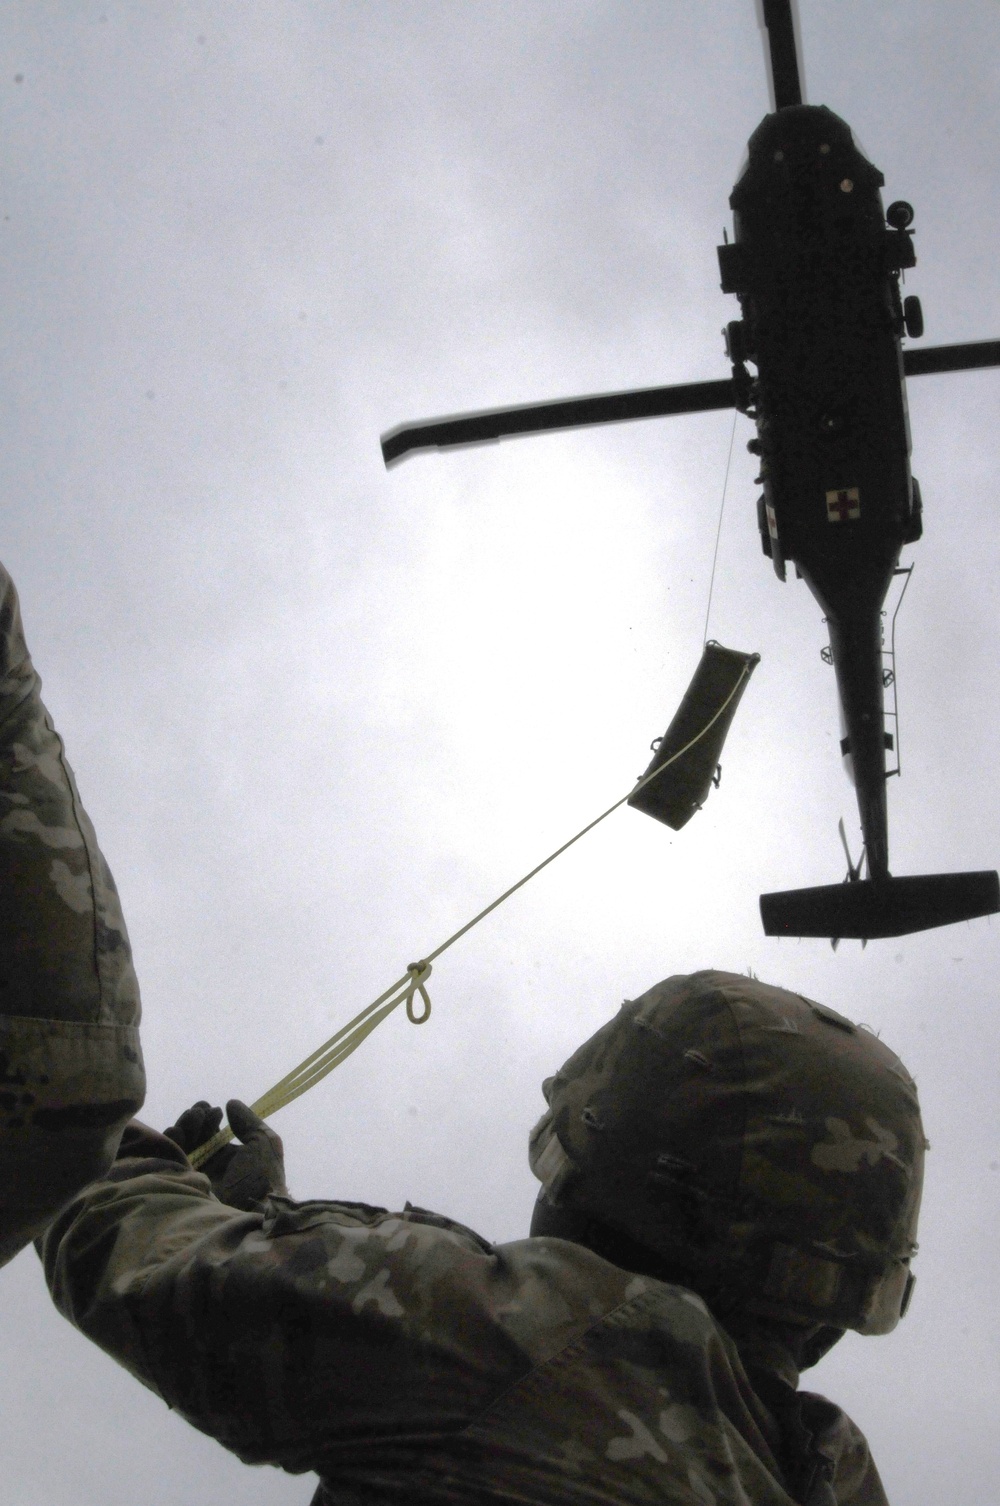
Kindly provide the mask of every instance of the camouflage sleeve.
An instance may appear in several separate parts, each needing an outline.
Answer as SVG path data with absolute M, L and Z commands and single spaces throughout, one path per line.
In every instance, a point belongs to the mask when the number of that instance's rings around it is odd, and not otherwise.
M 799 1392 L 803 1420 L 811 1435 L 813 1446 L 821 1457 L 825 1456 L 833 1463 L 832 1482 L 838 1506 L 887 1506 L 884 1490 L 866 1438 L 854 1422 L 838 1407 L 822 1396 L 808 1392 Z
M 461 1430 L 538 1362 L 540 1343 L 557 1352 L 578 1329 L 593 1322 L 594 1289 L 582 1281 L 577 1312 L 565 1295 L 547 1299 L 545 1279 L 461 1227 L 415 1209 L 398 1215 L 361 1205 L 269 1198 L 258 1212 L 239 1212 L 215 1200 L 206 1177 L 180 1165 L 177 1148 L 161 1153 L 152 1141 L 122 1147 L 141 1159 L 120 1160 L 107 1179 L 89 1188 L 55 1220 L 44 1241 L 45 1278 L 62 1313 L 194 1425 L 250 1463 L 273 1463 L 293 1471 L 325 1468 L 335 1459 L 376 1447 L 388 1459 L 394 1444 Z
M 39 697 L 39 680 L 25 646 L 16 591 L 0 565 L 0 1265 L 6 1262 L 37 1234 L 79 1187 L 104 1172 L 112 1161 L 123 1126 L 143 1102 L 144 1079 L 138 1039 L 139 994 L 116 889 L 80 800 L 61 742 Z

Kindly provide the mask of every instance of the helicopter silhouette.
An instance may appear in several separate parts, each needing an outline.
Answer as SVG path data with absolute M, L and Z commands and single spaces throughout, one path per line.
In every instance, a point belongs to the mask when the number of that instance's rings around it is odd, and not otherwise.
M 472 413 L 399 426 L 381 437 L 387 467 L 414 450 L 466 445 L 522 434 L 734 407 L 754 420 L 757 433 L 747 446 L 760 460 L 757 518 L 763 550 L 782 581 L 791 563 L 821 606 L 829 631 L 843 726 L 841 751 L 855 786 L 864 846 L 843 883 L 764 894 L 759 899 L 766 934 L 868 939 L 898 935 L 1000 912 L 1000 879 L 995 871 L 893 877 L 889 870 L 886 754 L 894 741 L 885 726 L 882 608 L 898 567 L 901 549 L 922 536 L 920 487 L 911 474 L 905 378 L 1000 365 L 1000 340 L 902 350 L 902 338 L 923 334 L 920 301 L 900 293 L 900 274 L 915 265 L 911 205 L 901 200 L 882 208 L 883 176 L 860 150 L 847 124 L 827 108 L 803 103 L 793 0 L 756 0 L 764 34 L 772 109 L 749 139 L 747 161 L 730 197 L 734 231 L 718 249 L 722 291 L 738 296 L 741 316 L 723 330 L 732 376 L 719 380 L 597 395 Z

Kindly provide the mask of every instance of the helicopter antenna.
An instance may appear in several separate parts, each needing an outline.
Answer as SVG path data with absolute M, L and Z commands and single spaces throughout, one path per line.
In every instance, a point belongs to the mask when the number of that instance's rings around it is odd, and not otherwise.
M 765 58 L 772 111 L 803 104 L 802 82 L 804 75 L 799 40 L 800 35 L 797 0 L 756 0 L 759 25 L 765 35 Z

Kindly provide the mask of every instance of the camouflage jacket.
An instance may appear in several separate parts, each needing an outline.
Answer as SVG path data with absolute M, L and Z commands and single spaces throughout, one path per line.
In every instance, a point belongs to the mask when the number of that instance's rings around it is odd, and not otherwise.
M 75 1191 L 111 1165 L 124 1125 L 144 1100 L 144 1079 L 138 1039 L 139 995 L 117 893 L 51 720 L 40 698 L 40 683 L 25 645 L 16 593 L 7 572 L 0 565 L 0 1266 L 32 1239 Z
M 539 1237 L 495 1247 L 450 1220 L 411 1207 L 397 1214 L 359 1204 L 270 1198 L 252 1213 L 222 1205 L 172 1142 L 138 1126 L 127 1131 L 117 1166 L 64 1210 L 45 1236 L 43 1258 L 53 1298 L 66 1316 L 187 1419 L 245 1460 L 321 1475 L 315 1506 L 491 1502 L 541 1506 L 786 1506 L 794 1501 L 784 1459 L 787 1436 L 749 1377 L 735 1345 L 694 1292 L 619 1269 L 575 1243 Z M 783 1390 L 822 1469 L 797 1494 L 813 1506 L 886 1506 L 864 1437 L 837 1407 L 771 1376 Z

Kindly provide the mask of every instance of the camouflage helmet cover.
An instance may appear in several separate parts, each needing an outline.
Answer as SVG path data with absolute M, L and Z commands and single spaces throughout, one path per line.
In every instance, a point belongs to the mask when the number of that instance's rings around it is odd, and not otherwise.
M 543 1085 L 549 1108 L 531 1134 L 530 1161 L 550 1204 L 570 1207 L 624 1234 L 668 1263 L 690 1273 L 704 1292 L 724 1293 L 763 1315 L 881 1334 L 894 1328 L 909 1298 L 925 1144 L 914 1082 L 896 1056 L 872 1034 L 825 1006 L 741 975 L 708 971 L 669 978 L 623 1008 Z

